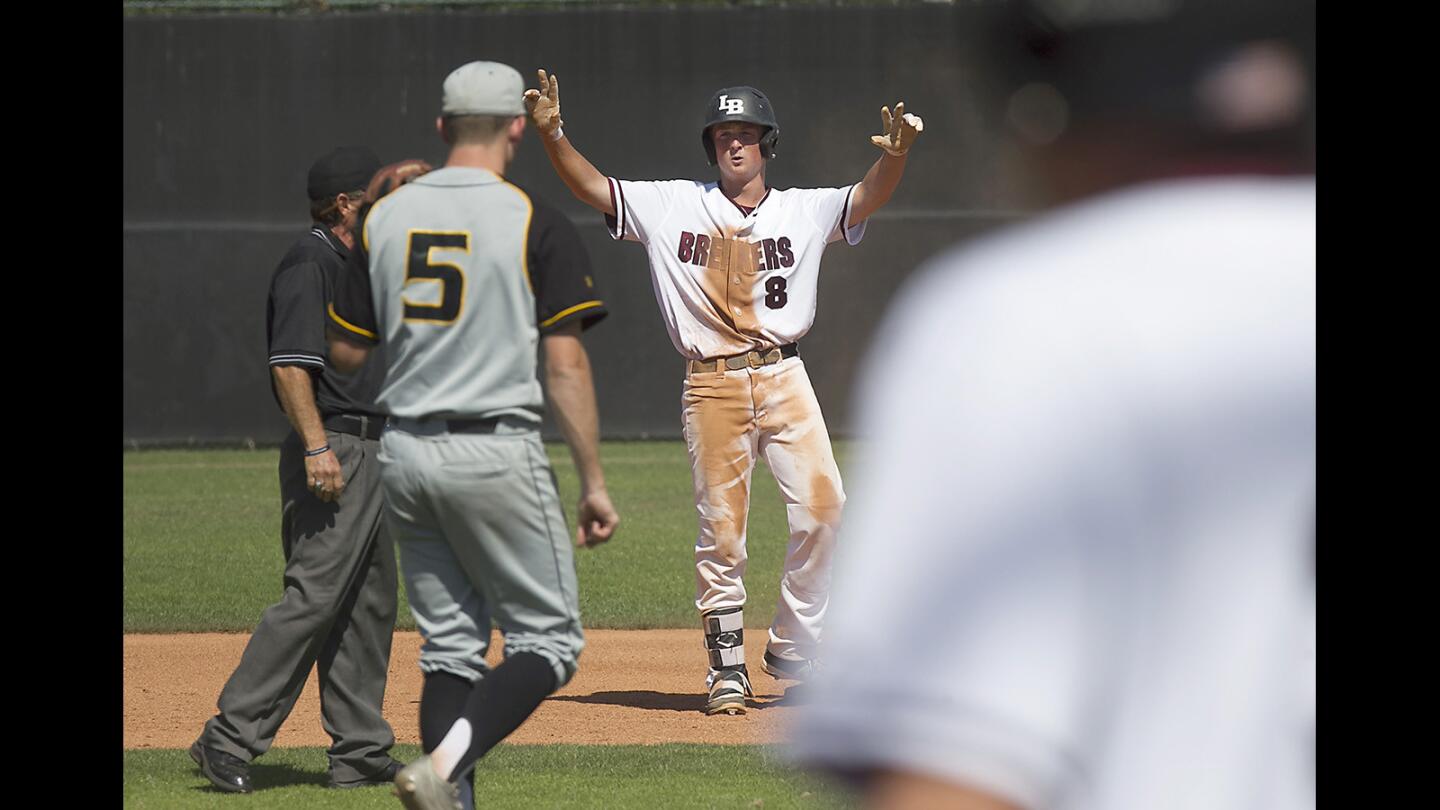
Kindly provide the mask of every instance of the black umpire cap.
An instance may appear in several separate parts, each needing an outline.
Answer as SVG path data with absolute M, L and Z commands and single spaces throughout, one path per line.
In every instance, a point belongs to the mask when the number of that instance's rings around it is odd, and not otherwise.
M 307 184 L 307 194 L 312 201 L 322 200 L 342 193 L 365 189 L 372 178 L 381 167 L 380 160 L 373 151 L 366 147 L 356 146 L 343 146 L 335 149 L 316 160 L 309 170 Z

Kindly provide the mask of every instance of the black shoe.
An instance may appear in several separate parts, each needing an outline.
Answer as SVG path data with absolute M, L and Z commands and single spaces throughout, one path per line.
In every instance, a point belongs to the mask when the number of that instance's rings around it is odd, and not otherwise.
M 211 747 L 203 746 L 198 740 L 189 748 L 189 753 L 202 772 L 216 788 L 226 792 L 243 793 L 252 792 L 248 763 L 234 756 Z
M 784 658 L 774 655 L 767 650 L 764 654 L 762 661 L 762 670 L 776 679 L 783 680 L 808 681 L 814 677 L 821 667 L 819 661 L 815 659 L 799 660 Z
M 707 686 L 709 690 L 706 713 L 711 716 L 722 713 L 733 716 L 746 714 L 745 697 L 753 697 L 754 693 L 744 664 L 718 670 L 712 669 L 707 677 Z
M 386 785 L 393 784 L 396 776 L 405 764 L 392 758 L 389 764 L 376 773 L 358 780 L 341 782 L 334 779 L 333 772 L 328 787 L 340 789 Z

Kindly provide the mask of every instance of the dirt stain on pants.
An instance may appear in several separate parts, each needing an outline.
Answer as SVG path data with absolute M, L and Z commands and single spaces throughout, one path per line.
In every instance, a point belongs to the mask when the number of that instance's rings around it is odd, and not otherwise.
M 789 658 L 810 658 L 816 655 L 828 599 L 832 555 L 846 497 L 821 412 L 801 359 L 790 358 L 766 367 L 688 374 L 682 397 L 685 437 L 690 457 L 699 527 L 696 543 L 696 606 L 701 610 L 743 606 L 747 598 L 743 583 L 747 557 L 745 550 L 751 476 L 757 456 L 762 452 L 777 481 L 786 508 L 790 533 L 774 620 L 769 630 L 768 651 Z

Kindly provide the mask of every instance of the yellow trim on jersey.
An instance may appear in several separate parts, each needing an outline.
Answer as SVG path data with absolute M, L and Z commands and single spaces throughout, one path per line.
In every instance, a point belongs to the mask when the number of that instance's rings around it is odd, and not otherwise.
M 370 339 L 379 339 L 376 334 L 350 323 L 339 316 L 334 307 L 332 302 L 327 305 L 328 312 L 332 320 L 338 325 L 350 331 Z
M 521 257 L 522 270 L 528 287 L 533 296 L 534 290 L 528 268 L 528 238 L 534 210 L 533 203 L 526 192 L 501 177 L 500 182 L 518 192 L 526 205 L 527 211 L 524 228 L 522 232 Z
M 459 250 L 471 255 L 472 240 L 470 231 L 443 231 L 423 229 L 411 229 L 407 231 L 406 250 L 406 277 L 402 285 L 402 322 L 421 322 L 443 324 L 452 324 L 459 320 L 464 311 L 465 295 L 468 279 L 462 266 L 449 262 L 437 262 L 433 260 L 433 253 L 438 250 Z M 426 267 L 448 266 L 455 269 L 461 280 L 458 306 L 455 317 L 450 319 L 410 317 L 403 317 L 404 306 L 438 310 L 444 306 L 446 289 L 444 279 L 429 277 L 412 278 L 409 274 L 409 263 L 413 242 L 413 237 L 417 234 L 464 236 L 464 246 L 432 245 L 426 251 Z M 404 297 L 403 287 L 420 282 L 437 282 L 440 286 L 439 300 L 436 304 L 416 303 Z
M 553 324 L 569 315 L 579 311 L 600 306 L 603 306 L 603 302 L 598 300 L 592 300 L 568 308 L 542 322 L 539 326 L 543 328 Z
M 368 239 L 369 226 L 368 228 L 370 218 L 380 206 L 388 201 L 393 196 L 394 192 L 392 190 L 391 195 L 387 195 L 374 202 L 366 213 L 365 219 L 360 223 L 360 227 L 362 238 L 362 243 L 367 253 L 370 251 L 369 238 Z

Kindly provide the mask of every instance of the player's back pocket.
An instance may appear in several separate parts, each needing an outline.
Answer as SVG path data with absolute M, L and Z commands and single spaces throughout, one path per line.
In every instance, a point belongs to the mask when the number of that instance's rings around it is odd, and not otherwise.
M 431 448 L 438 469 L 448 476 L 461 476 L 469 478 L 485 478 L 504 474 L 524 460 L 517 457 L 515 443 L 508 441 L 503 437 L 481 436 L 451 436 L 447 439 L 434 441 Z

